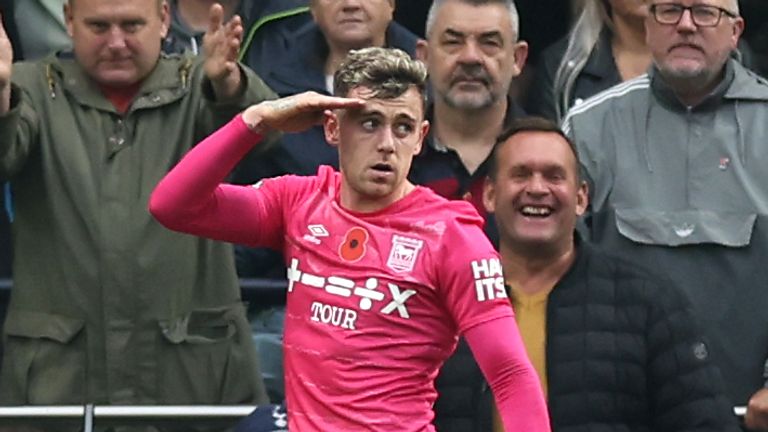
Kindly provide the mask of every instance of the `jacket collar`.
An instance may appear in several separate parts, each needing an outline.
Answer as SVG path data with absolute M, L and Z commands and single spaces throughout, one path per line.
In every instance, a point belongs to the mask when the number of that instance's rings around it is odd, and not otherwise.
M 560 287 L 568 287 L 580 282 L 587 280 L 586 269 L 589 258 L 594 247 L 589 242 L 584 240 L 578 230 L 574 230 L 574 250 L 575 258 L 569 268 L 555 285 L 553 292 Z
M 134 105 L 131 110 L 140 106 L 148 106 L 161 105 L 177 99 L 184 94 L 190 85 L 193 62 L 201 60 L 195 58 L 176 55 L 170 56 L 162 55 L 152 72 L 144 81 L 136 97 Z M 53 81 L 53 95 L 58 89 L 54 87 L 59 84 L 63 89 L 81 104 L 107 111 L 115 111 L 111 104 L 104 96 L 98 87 L 77 62 L 70 51 L 47 57 L 44 61 L 51 77 L 58 76 L 58 80 Z
M 563 291 L 563 290 L 588 280 L 586 272 L 587 264 L 594 248 L 589 242 L 584 240 L 578 230 L 574 230 L 574 259 L 570 266 L 555 284 L 553 288 L 549 293 L 550 296 Z M 505 283 L 508 293 L 511 293 L 511 286 Z
M 721 100 L 750 100 L 763 101 L 768 100 L 768 82 L 745 68 L 735 58 L 729 58 L 724 67 L 724 78 L 715 88 L 695 109 L 700 110 L 712 109 L 720 104 Z M 678 99 L 674 92 L 662 78 L 657 68 L 653 66 L 649 74 L 652 92 L 661 102 L 669 107 L 677 109 L 687 109 Z

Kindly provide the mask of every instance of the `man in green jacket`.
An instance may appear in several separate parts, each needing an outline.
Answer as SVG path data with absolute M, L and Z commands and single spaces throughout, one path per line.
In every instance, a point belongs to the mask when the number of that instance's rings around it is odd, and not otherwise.
M 147 213 L 147 200 L 156 183 L 193 145 L 246 106 L 274 96 L 259 78 L 235 61 L 243 30 L 239 17 L 223 23 L 221 6 L 212 7 L 204 59 L 160 55 L 160 46 L 169 26 L 169 11 L 165 0 L 69 0 L 65 10 L 67 28 L 73 40 L 74 55 L 51 56 L 36 62 L 11 65 L 12 50 L 4 31 L 0 26 L 0 182 L 11 181 L 14 207 L 14 287 L 4 328 L 5 355 L 0 373 L 0 403 L 5 405 L 66 404 L 252 404 L 266 400 L 234 268 L 231 246 L 166 231 Z

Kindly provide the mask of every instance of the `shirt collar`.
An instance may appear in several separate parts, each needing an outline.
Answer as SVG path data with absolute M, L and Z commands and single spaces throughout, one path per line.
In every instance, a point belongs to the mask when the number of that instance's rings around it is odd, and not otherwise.
M 503 122 L 503 127 L 505 128 L 509 126 L 515 119 L 525 117 L 527 114 L 518 103 L 514 101 L 511 97 L 507 96 L 507 108 Z M 426 139 L 426 146 L 441 152 L 448 152 L 450 149 L 439 141 L 433 134 L 433 128 L 430 128 L 430 131 Z M 426 119 L 432 124 L 434 124 L 434 104 L 430 103 L 427 108 L 426 115 Z

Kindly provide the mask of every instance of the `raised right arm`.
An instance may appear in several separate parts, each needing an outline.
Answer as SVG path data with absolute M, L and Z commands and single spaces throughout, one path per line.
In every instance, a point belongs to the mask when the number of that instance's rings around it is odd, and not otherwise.
M 285 194 L 281 189 L 285 182 L 269 181 L 264 187 L 257 189 L 223 183 L 229 173 L 248 151 L 261 140 L 262 135 L 272 130 L 289 131 L 303 130 L 317 123 L 327 109 L 361 107 L 362 101 L 356 99 L 336 98 L 313 93 L 304 93 L 288 98 L 264 102 L 250 107 L 237 117 L 195 146 L 161 181 L 153 192 L 149 205 L 150 211 L 157 220 L 169 229 L 223 241 L 236 242 L 256 246 L 276 246 L 282 222 L 282 211 L 281 202 Z
M 261 135 L 250 130 L 244 122 L 241 116 L 237 117 L 195 146 L 158 184 L 150 197 L 149 210 L 161 224 L 172 230 L 228 242 L 242 242 L 254 231 L 254 219 L 265 223 L 260 216 L 277 214 L 264 206 L 270 204 L 269 194 L 255 193 L 252 187 L 230 185 L 223 182 L 228 174 L 243 156 L 261 140 Z M 245 213 L 255 213 L 246 218 Z

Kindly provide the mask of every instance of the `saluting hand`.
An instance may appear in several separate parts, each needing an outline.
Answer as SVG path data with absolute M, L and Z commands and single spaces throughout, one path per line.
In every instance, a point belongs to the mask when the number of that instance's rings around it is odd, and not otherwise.
M 241 78 L 241 73 L 237 63 L 238 53 L 244 32 L 240 16 L 235 15 L 224 24 L 224 11 L 220 4 L 214 3 L 209 10 L 209 22 L 208 29 L 203 37 L 204 63 L 204 70 L 207 77 L 211 80 L 217 97 L 224 98 L 234 96 L 239 89 Z
M 299 132 L 321 123 L 326 112 L 335 109 L 359 109 L 365 105 L 365 100 L 359 99 L 329 96 L 313 92 L 307 92 L 276 100 L 266 101 L 250 107 L 243 112 L 243 120 L 251 129 L 260 133 L 264 133 L 270 130 L 277 130 L 285 132 Z

